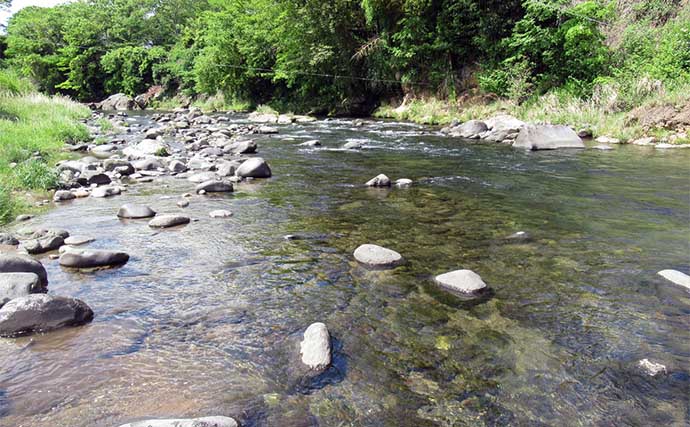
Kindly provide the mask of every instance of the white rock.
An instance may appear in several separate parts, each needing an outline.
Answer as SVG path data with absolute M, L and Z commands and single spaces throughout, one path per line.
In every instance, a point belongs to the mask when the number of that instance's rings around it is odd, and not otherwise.
M 657 274 L 674 283 L 680 286 L 684 287 L 690 291 L 690 276 L 679 271 L 675 270 L 668 269 L 664 270 L 658 272 Z
M 436 276 L 435 280 L 439 285 L 452 291 L 455 291 L 465 295 L 476 295 L 485 290 L 487 286 L 479 275 L 470 270 L 458 270 Z
M 331 353 L 330 336 L 325 324 L 321 323 L 312 323 L 304 333 L 304 338 L 300 345 L 300 351 L 303 363 L 311 369 L 321 370 L 326 368 L 331 362 Z
M 658 363 L 652 362 L 647 359 L 643 359 L 638 362 L 638 366 L 647 374 L 650 376 L 656 376 L 662 373 L 665 374 L 667 373 L 666 367 L 663 365 Z
M 413 182 L 412 180 L 404 178 L 402 178 L 395 181 L 395 186 L 399 188 L 407 188 L 411 186 L 412 186 Z
M 190 419 L 176 419 L 154 420 L 149 420 L 136 422 L 125 424 L 119 427 L 237 427 L 240 425 L 233 419 L 228 417 L 218 416 L 213 416 L 209 417 L 206 417 Z
M 391 185 L 391 180 L 384 174 L 379 174 L 379 175 L 366 182 L 365 186 L 374 187 L 390 187 Z
M 601 144 L 619 144 L 621 140 L 614 138 L 613 138 L 606 136 L 600 136 L 595 139 L 595 141 Z
M 354 252 L 355 259 L 361 263 L 369 266 L 382 268 L 393 267 L 402 263 L 403 259 L 401 255 L 394 251 L 377 245 L 369 244 L 365 244 L 358 247 Z
M 231 211 L 225 210 L 215 210 L 211 212 L 210 211 L 209 216 L 213 218 L 225 218 L 229 217 L 233 215 Z

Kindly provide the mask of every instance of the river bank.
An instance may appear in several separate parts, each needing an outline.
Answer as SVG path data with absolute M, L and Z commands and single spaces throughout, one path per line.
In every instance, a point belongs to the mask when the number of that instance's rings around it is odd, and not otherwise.
M 475 419 L 479 425 L 557 424 L 565 418 L 591 424 L 682 424 L 687 414 L 687 291 L 656 274 L 669 268 L 687 273 L 689 151 L 620 146 L 608 151 L 586 150 L 525 151 L 505 146 L 462 143 L 423 126 L 389 121 L 336 119 L 273 125 L 251 123 L 246 115 L 186 111 L 176 113 L 132 112 L 107 118 L 113 126 L 105 133 L 97 115 L 87 124 L 105 140 L 64 165 L 76 184 L 87 175 L 94 184 L 68 190 L 76 197 L 54 202 L 56 207 L 6 231 L 19 235 L 23 229 L 63 229 L 84 241 L 84 249 L 126 252 L 130 259 L 118 268 L 83 272 L 62 266 L 55 250 L 33 256 L 47 269 L 49 293 L 80 299 L 94 311 L 93 321 L 83 326 L 2 341 L 0 387 L 5 390 L 0 423 L 51 427 L 116 426 L 136 419 L 197 417 L 216 414 L 235 418 L 243 426 L 336 424 L 434 426 Z M 301 334 L 314 322 L 324 322 L 332 338 L 332 365 L 323 376 L 307 380 L 297 372 Z M 477 272 L 492 291 L 489 298 L 468 302 L 436 287 L 433 277 L 462 267 Z M 398 252 L 406 261 L 392 270 L 370 270 L 354 260 L 354 251 L 364 243 L 375 243 Z M 187 217 L 190 222 L 169 228 L 152 228 L 148 219 L 117 218 L 123 205 L 147 205 L 160 216 Z M 270 164 L 271 178 L 237 179 L 232 162 L 260 157 Z M 364 183 L 378 174 L 412 180 L 411 187 L 368 188 Z M 195 179 L 217 178 L 233 186 L 233 192 L 204 194 Z M 119 190 L 96 197 L 98 187 Z M 239 147 L 256 153 L 234 154 Z M 210 214 L 227 210 L 232 216 Z M 40 388 L 42 399 L 31 399 Z

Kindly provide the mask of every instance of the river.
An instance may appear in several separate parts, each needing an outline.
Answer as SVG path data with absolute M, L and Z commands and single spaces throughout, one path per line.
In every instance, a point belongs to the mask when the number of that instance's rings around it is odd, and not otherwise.
M 195 186 L 183 178 L 166 177 L 149 184 L 132 185 L 123 195 L 105 199 L 80 199 L 63 204 L 33 219 L 27 226 L 57 227 L 98 239 L 90 247 L 125 250 L 133 258 L 122 268 L 85 273 L 63 270 L 54 259 L 41 258 L 48 272 L 50 293 L 81 298 L 95 310 L 95 320 L 86 326 L 0 342 L 0 426 L 112 427 L 141 418 L 231 415 L 247 426 L 690 426 L 690 294 L 655 274 L 668 267 L 690 274 L 690 151 L 623 146 L 611 151 L 593 150 L 526 152 L 503 146 L 473 144 L 441 136 L 432 129 L 410 124 L 370 121 L 333 120 L 279 127 L 279 135 L 257 137 L 260 155 L 270 162 L 274 178 L 240 183 L 232 195 L 193 196 L 187 209 L 175 203 Z M 324 375 L 307 381 L 295 375 L 297 345 L 306 326 L 315 321 L 325 322 L 333 336 L 334 364 Z M 432 276 L 460 268 L 473 269 L 492 289 L 491 299 L 463 301 L 435 287 Z M 143 221 L 119 221 L 115 214 L 124 203 L 147 204 L 160 213 L 185 213 L 199 220 L 183 227 L 155 232 Z M 374 243 L 400 252 L 408 262 L 394 270 L 370 271 L 356 264 L 351 252 L 362 243 Z M 362 184 L 379 173 L 415 181 L 410 189 L 369 189 Z M 666 365 L 669 374 L 655 378 L 642 373 L 636 363 L 645 357 Z M 230 219 L 209 218 L 209 211 L 226 208 L 235 214 Z M 360 152 L 337 149 L 350 139 L 366 145 Z M 149 115 L 133 115 L 129 120 L 136 126 L 150 126 Z M 529 232 L 531 241 L 505 239 L 517 231 Z M 299 142 L 319 138 L 322 148 L 298 147 Z M 232 122 L 246 122 L 246 116 L 230 115 Z

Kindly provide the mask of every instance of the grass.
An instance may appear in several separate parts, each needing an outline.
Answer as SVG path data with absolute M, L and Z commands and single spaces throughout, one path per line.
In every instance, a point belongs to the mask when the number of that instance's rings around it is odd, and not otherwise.
M 247 112 L 251 110 L 251 103 L 243 101 L 232 100 L 228 100 L 221 94 L 208 97 L 204 96 L 192 102 L 191 106 L 196 107 L 205 112 L 230 111 L 233 112 Z M 187 105 L 189 101 L 177 96 L 170 97 L 158 99 L 152 102 L 149 108 L 164 111 L 170 111 L 180 107 L 183 105 Z
M 441 125 L 450 123 L 454 120 L 465 121 L 475 119 L 483 120 L 498 114 L 509 114 L 527 122 L 571 125 L 576 128 L 590 128 L 595 137 L 605 135 L 628 141 L 645 135 L 645 130 L 635 124 L 626 123 L 627 113 L 634 108 L 664 104 L 687 105 L 690 101 L 690 82 L 680 82 L 668 87 L 645 91 L 639 90 L 630 102 L 620 103 L 621 95 L 614 86 L 604 87 L 588 99 L 577 98 L 564 92 L 554 91 L 527 101 L 521 104 L 505 99 L 488 103 L 476 102 L 455 103 L 433 99 L 419 99 L 408 102 L 404 107 L 382 106 L 373 114 L 377 117 L 411 121 L 428 124 Z M 666 136 L 668 130 L 656 130 L 657 136 Z
M 0 70 L 0 223 L 7 223 L 19 209 L 26 204 L 17 195 L 24 190 L 44 191 L 56 187 L 58 179 L 53 167 L 56 161 L 66 156 L 61 150 L 65 142 L 89 140 L 87 128 L 77 120 L 89 116 L 89 109 L 61 96 L 50 97 L 36 93 L 30 83 L 5 70 Z
M 100 127 L 101 132 L 106 133 L 107 133 L 114 130 L 115 128 L 114 124 L 109 120 L 103 117 L 96 120 L 96 125 Z

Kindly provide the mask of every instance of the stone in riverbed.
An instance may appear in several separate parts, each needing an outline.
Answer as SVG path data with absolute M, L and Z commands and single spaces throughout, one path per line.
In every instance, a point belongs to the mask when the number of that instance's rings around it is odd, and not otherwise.
M 195 191 L 201 195 L 202 190 L 204 193 L 217 192 L 233 192 L 233 187 L 231 183 L 227 183 L 223 181 L 215 180 L 210 180 L 200 184 L 196 186 Z
M 214 210 L 209 213 L 210 218 L 225 218 L 230 217 L 233 215 L 231 211 L 225 210 Z
M 149 207 L 144 205 L 126 204 L 118 209 L 117 216 L 120 218 L 134 219 L 149 218 L 153 217 L 157 214 Z
M 690 291 L 690 277 L 686 274 L 676 270 L 666 269 L 668 270 L 663 270 L 658 272 L 657 274 L 663 277 L 667 280 L 675 284 L 683 287 Z
M 187 171 L 187 166 L 182 162 L 178 160 L 174 160 L 169 163 L 168 168 L 169 171 L 175 173 L 181 173 Z
M 188 177 L 188 181 L 195 183 L 201 183 L 218 179 L 218 175 L 214 172 L 202 172 L 200 173 L 194 174 Z
M 26 296 L 33 293 L 41 293 L 47 290 L 41 286 L 39 277 L 34 273 L 0 273 L 0 307 L 15 298 Z
M 661 364 L 653 362 L 647 359 L 643 359 L 638 362 L 638 366 L 648 375 L 653 377 L 657 376 L 661 374 L 666 374 L 667 370 L 665 366 Z
M 571 128 L 561 125 L 525 125 L 520 130 L 518 136 L 512 146 L 516 148 L 522 148 L 530 150 L 548 150 L 566 148 L 585 148 L 584 143 Z
M 19 245 L 19 240 L 15 238 L 15 237 L 9 234 L 5 233 L 0 233 L 0 245 L 16 246 Z
M 80 236 L 70 236 L 64 240 L 65 245 L 74 246 L 80 246 L 95 241 L 95 239 L 90 237 Z
M 160 215 L 148 222 L 149 227 L 156 228 L 167 228 L 187 224 L 191 221 L 189 217 L 181 215 Z
M 408 188 L 412 186 L 413 182 L 412 180 L 403 178 L 401 179 L 399 179 L 394 182 L 394 185 L 399 188 Z
M 318 140 L 311 140 L 298 144 L 299 146 L 308 147 L 317 147 L 322 145 L 320 141 Z
M 45 269 L 41 263 L 31 258 L 13 255 L 0 255 L 0 273 L 10 273 L 19 272 L 34 273 L 39 277 L 41 288 L 47 288 L 48 284 L 47 273 Z
M 93 318 L 93 311 L 81 300 L 44 294 L 33 294 L 13 299 L 0 308 L 0 337 L 11 337 L 39 332 L 44 332 L 70 326 L 77 326 L 90 322 Z
M 54 193 L 53 197 L 53 201 L 58 202 L 72 200 L 76 198 L 76 196 L 71 191 L 67 190 L 59 190 Z
M 348 142 L 342 146 L 343 149 L 350 150 L 359 150 L 363 148 L 363 144 L 359 142 L 351 141 L 352 142 Z
M 254 157 L 256 158 L 251 158 L 245 161 L 239 166 L 235 172 L 236 176 L 242 178 L 252 177 L 253 178 L 268 178 L 272 176 L 271 170 L 268 164 L 264 159 L 259 157 Z
M 84 171 L 77 180 L 78 183 L 83 186 L 100 185 L 106 185 L 111 183 L 110 177 L 106 174 L 94 171 Z
M 325 324 L 321 323 L 312 323 L 306 330 L 303 336 L 304 338 L 300 345 L 300 352 L 303 364 L 314 370 L 322 370 L 328 367 L 331 363 L 331 350 L 330 335 Z
M 121 189 L 118 187 L 97 187 L 92 190 L 89 197 L 96 198 L 105 198 L 121 194 Z
M 480 134 L 488 130 L 487 124 L 482 121 L 476 120 L 471 120 L 452 128 L 449 128 L 447 132 L 448 132 L 450 136 L 462 138 L 473 139 L 479 138 Z
M 487 286 L 479 275 L 470 270 L 457 270 L 437 276 L 436 276 L 435 281 L 442 287 L 466 296 L 477 296 L 484 292 L 487 288 Z
M 59 264 L 64 267 L 82 269 L 119 266 L 127 263 L 129 259 L 129 255 L 127 253 L 116 251 L 89 249 L 82 249 L 72 248 L 62 253 L 59 259 Z
M 22 247 L 30 254 L 41 254 L 55 250 L 59 249 L 60 247 L 64 245 L 64 238 L 60 236 L 50 236 L 40 239 L 34 239 L 26 241 L 22 243 Z
M 357 261 L 370 267 L 383 268 L 390 268 L 399 265 L 403 262 L 402 256 L 398 253 L 394 251 L 377 245 L 369 244 L 365 244 L 358 247 L 354 252 L 354 256 Z
M 190 203 L 188 200 L 181 200 L 176 203 L 178 207 L 183 208 L 188 207 Z
M 181 419 L 149 420 L 129 423 L 119 426 L 122 427 L 239 427 L 239 424 L 232 418 L 221 416 L 212 416 L 210 417 L 206 417 L 190 419 Z
M 391 180 L 384 174 L 380 174 L 367 182 L 366 181 L 365 185 L 371 187 L 390 187 L 391 185 Z

